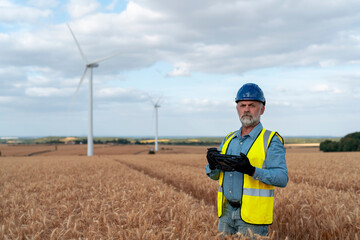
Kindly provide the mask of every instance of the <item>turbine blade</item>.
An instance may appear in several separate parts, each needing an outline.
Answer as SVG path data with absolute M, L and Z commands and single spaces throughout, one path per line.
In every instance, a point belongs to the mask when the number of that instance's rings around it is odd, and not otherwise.
M 121 54 L 122 53 L 118 53 L 105 57 L 101 58 L 90 63 L 88 64 L 96 64 L 104 61 L 117 56 Z
M 151 102 L 154 107 L 155 105 L 155 103 L 151 97 L 147 92 L 146 94 L 148 98 Z
M 85 67 L 83 72 L 79 83 L 75 93 L 72 99 L 71 103 L 69 107 L 69 111 L 68 109 L 69 112 L 73 104 L 78 92 L 83 81 L 88 68 L 86 67 Z
M 88 62 L 81 48 L 79 43 L 76 38 L 75 35 L 72 30 L 69 24 L 67 22 L 67 25 L 73 37 L 78 48 L 82 58 L 83 58 L 84 62 L 87 63 L 88 63 Z
M 159 97 L 158 102 L 157 100 L 156 104 L 159 108 L 161 106 L 159 104 L 163 97 L 161 97 L 163 96 Z

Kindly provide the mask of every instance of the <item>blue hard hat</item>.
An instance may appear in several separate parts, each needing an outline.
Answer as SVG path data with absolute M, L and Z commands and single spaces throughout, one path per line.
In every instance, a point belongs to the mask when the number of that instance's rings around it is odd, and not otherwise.
M 265 106 L 265 98 L 263 92 L 260 87 L 256 84 L 252 83 L 245 83 L 238 91 L 235 100 L 236 103 L 243 100 L 245 101 L 249 101 L 250 100 L 262 102 Z

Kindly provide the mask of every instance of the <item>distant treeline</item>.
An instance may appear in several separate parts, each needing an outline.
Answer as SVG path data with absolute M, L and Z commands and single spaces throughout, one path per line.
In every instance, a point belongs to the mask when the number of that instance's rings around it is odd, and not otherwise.
M 29 138 L 7 139 L 0 139 L 0 144 L 87 144 L 87 137 L 40 137 L 38 138 Z M 223 137 L 180 137 L 182 138 L 174 137 L 169 137 L 167 138 L 159 138 L 159 144 L 164 145 L 183 145 L 206 146 L 220 146 Z M 94 137 L 94 144 L 126 144 L 149 145 L 153 145 L 155 139 L 147 137 L 140 137 L 136 138 L 126 137 Z M 314 143 L 329 142 L 336 145 L 340 138 L 314 137 L 284 137 L 285 144 L 291 144 Z
M 349 134 L 342 138 L 338 141 L 326 140 L 320 143 L 320 150 L 326 152 L 334 152 L 353 151 L 360 151 L 360 132 L 356 132 Z
M 87 144 L 87 137 L 43 137 L 41 138 L 21 138 L 9 140 L 7 139 L 0 139 L 0 144 L 61 144 Z M 222 142 L 222 138 L 214 137 L 201 137 L 197 138 L 175 138 L 159 139 L 159 144 L 164 145 L 196 145 L 200 146 L 213 145 L 218 145 Z M 148 138 L 127 138 L 105 137 L 95 137 L 94 140 L 94 144 L 125 144 L 148 145 L 154 145 L 154 139 Z

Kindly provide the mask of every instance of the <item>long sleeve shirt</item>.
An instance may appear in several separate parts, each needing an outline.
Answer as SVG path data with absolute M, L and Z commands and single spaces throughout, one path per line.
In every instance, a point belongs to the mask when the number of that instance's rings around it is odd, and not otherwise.
M 256 168 L 253 177 L 254 180 L 258 180 L 266 184 L 278 187 L 285 187 L 288 182 L 288 174 L 285 157 L 285 149 L 279 137 L 275 135 L 271 141 L 266 155 L 264 169 Z M 260 123 L 247 135 L 241 136 L 241 129 L 236 132 L 227 149 L 227 154 L 232 155 L 240 155 L 240 153 L 247 154 L 250 148 L 263 128 L 262 124 Z M 241 201 L 242 197 L 243 173 L 235 171 L 233 172 L 225 172 L 223 184 L 224 194 L 225 198 L 231 201 Z M 207 164 L 205 171 L 207 175 L 214 180 L 218 180 L 220 172 L 219 169 L 211 170 Z M 224 143 L 224 139 L 219 148 L 220 152 Z

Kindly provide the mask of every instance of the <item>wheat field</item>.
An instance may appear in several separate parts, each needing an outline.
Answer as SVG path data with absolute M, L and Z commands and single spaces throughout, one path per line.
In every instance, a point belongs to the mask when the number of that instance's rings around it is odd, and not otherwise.
M 159 154 L 152 155 L 147 153 L 148 146 L 137 147 L 133 146 L 114 147 L 104 146 L 97 146 L 94 157 L 83 156 L 87 146 L 73 148 L 45 146 L 34 149 L 24 149 L 2 146 L 0 161 L 0 239 L 218 239 L 216 205 L 217 182 L 211 180 L 205 175 L 206 147 L 189 147 L 175 146 L 160 148 Z M 268 239 L 360 239 L 360 152 L 332 153 L 323 153 L 314 148 L 291 148 L 287 149 L 287 159 L 290 181 L 285 189 L 276 188 L 275 195 L 274 222 L 270 227 Z M 225 239 L 238 239 L 242 236 L 225 237 Z

